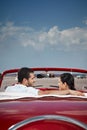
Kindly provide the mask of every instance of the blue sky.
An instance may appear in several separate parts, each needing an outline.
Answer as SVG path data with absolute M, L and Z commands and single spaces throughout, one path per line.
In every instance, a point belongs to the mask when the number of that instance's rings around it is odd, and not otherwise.
M 24 66 L 29 67 L 65 67 L 78 68 L 87 69 L 87 0 L 0 0 L 0 70 L 1 72 L 7 69 L 19 68 Z

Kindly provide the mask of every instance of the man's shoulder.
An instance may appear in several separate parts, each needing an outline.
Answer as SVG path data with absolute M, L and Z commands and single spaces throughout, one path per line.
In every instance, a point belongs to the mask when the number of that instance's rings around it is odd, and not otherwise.
M 27 87 L 21 84 L 13 84 L 15 85 L 9 86 L 7 87 L 5 91 L 19 91 L 17 90 L 21 91 L 25 91 L 23 90 L 27 88 Z

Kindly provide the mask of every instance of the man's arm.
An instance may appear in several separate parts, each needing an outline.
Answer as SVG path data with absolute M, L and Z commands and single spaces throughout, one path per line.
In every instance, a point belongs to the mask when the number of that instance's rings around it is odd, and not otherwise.
M 83 92 L 78 91 L 74 90 L 69 90 L 71 95 L 84 96 L 85 96 Z
M 52 95 L 50 94 L 59 95 L 66 95 L 70 94 L 71 95 L 83 96 L 85 95 L 81 92 L 74 90 L 46 90 L 42 91 L 44 90 L 39 90 L 38 93 L 38 95 Z

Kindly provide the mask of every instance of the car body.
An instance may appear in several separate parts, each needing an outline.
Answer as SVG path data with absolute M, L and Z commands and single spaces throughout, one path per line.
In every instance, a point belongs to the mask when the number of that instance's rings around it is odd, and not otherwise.
M 50 130 L 76 130 L 83 130 L 87 129 L 87 97 L 80 96 L 64 95 L 48 95 L 40 96 L 36 97 L 20 96 L 13 98 L 9 98 L 9 95 L 7 96 L 8 98 L 4 98 L 5 94 L 4 89 L 10 84 L 7 84 L 7 79 L 10 83 L 11 84 L 17 82 L 17 73 L 19 69 L 13 69 L 11 70 L 7 70 L 2 73 L 1 81 L 0 82 L 1 87 L 2 99 L 0 99 L 0 129 L 3 130 Z M 82 69 L 64 68 L 30 68 L 34 71 L 37 78 L 36 79 L 36 83 L 34 87 L 36 87 L 38 89 L 42 89 L 43 91 L 47 89 L 47 90 L 58 89 L 57 80 L 60 73 L 67 72 L 71 73 L 74 75 L 76 75 L 78 73 L 83 73 L 87 74 L 87 70 Z M 87 84 L 87 80 L 85 77 L 85 83 L 82 84 L 82 80 L 81 81 L 79 84 L 78 81 L 80 82 L 80 80 L 76 79 L 77 86 L 76 86 L 79 91 L 82 91 L 86 93 L 87 96 L 87 91 L 85 88 L 83 91 L 83 86 L 86 86 Z M 44 77 L 40 75 L 40 77 L 38 78 L 37 74 L 41 74 L 45 75 Z M 13 78 L 15 74 L 15 82 L 13 82 Z M 6 79 L 5 83 L 2 82 Z M 48 76 L 51 74 L 53 76 Z M 81 85 L 79 88 L 79 86 L 81 84 Z M 12 92 L 11 95 L 13 95 Z M 7 75 L 8 73 L 8 77 Z M 12 83 L 11 81 L 12 79 Z M 43 86 L 42 84 L 43 82 Z
M 84 74 L 80 74 L 76 76 L 76 77 L 80 79 L 81 78 L 86 78 L 86 75 Z

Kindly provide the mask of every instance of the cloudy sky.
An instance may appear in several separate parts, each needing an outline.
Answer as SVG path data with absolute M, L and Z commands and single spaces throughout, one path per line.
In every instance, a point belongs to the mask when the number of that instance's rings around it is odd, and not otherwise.
M 3 70 L 17 68 L 26 66 L 27 67 L 65 67 L 78 68 L 87 69 L 87 0 L 0 0 L 0 71 L 5 71 Z

